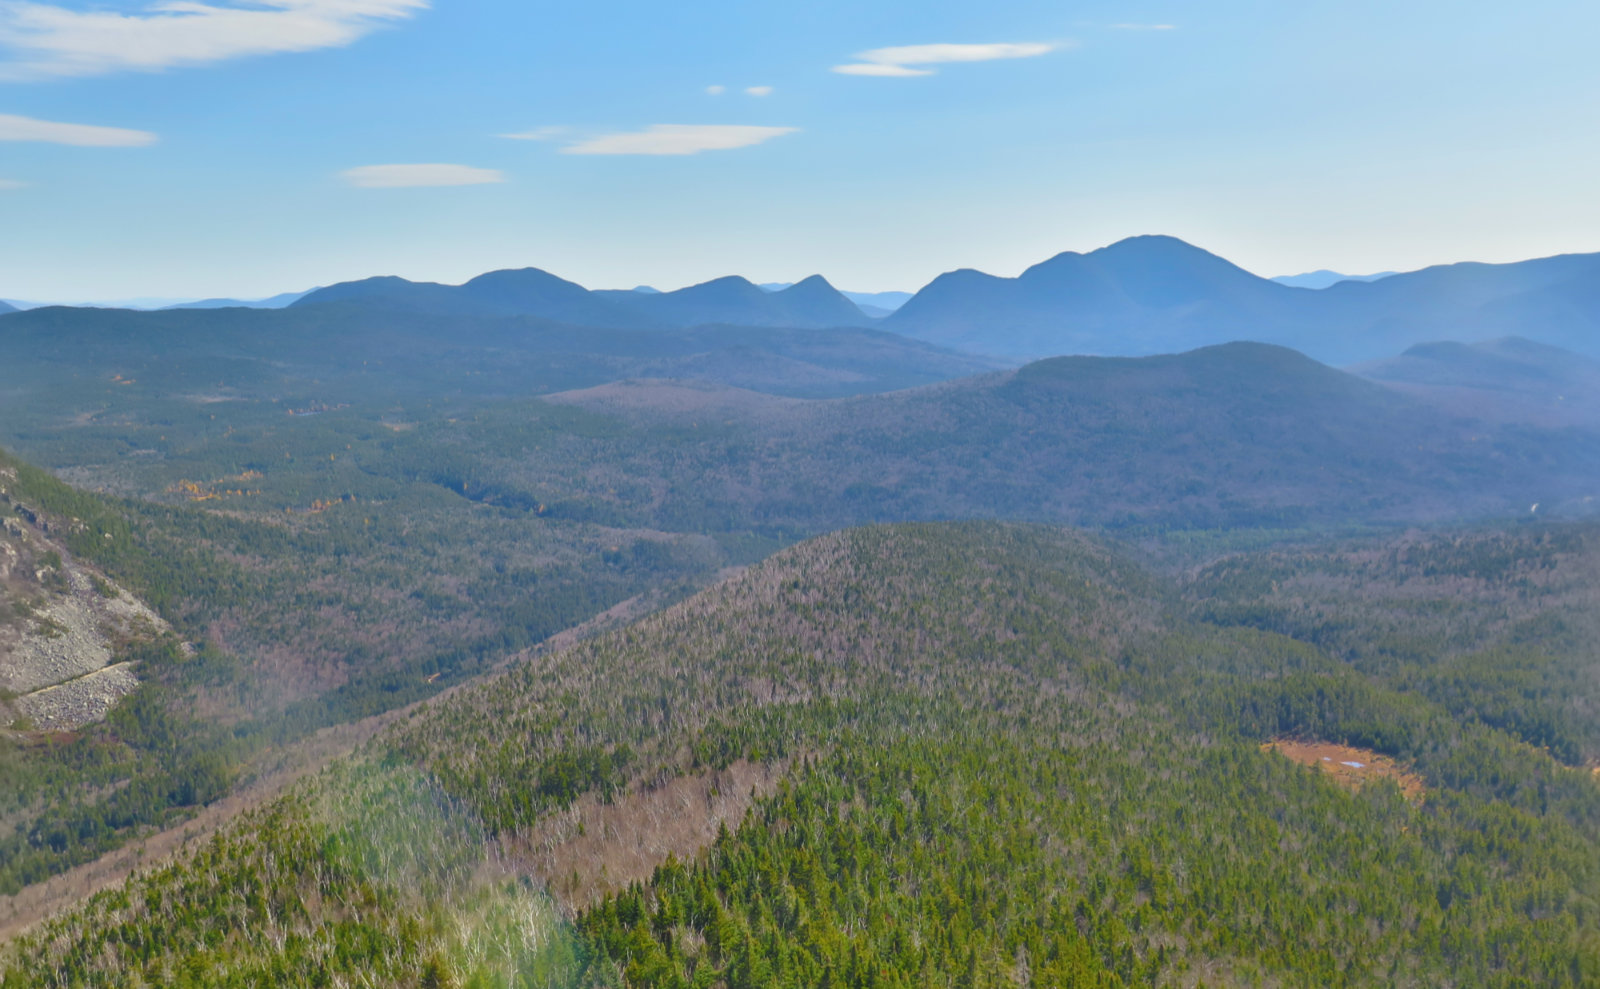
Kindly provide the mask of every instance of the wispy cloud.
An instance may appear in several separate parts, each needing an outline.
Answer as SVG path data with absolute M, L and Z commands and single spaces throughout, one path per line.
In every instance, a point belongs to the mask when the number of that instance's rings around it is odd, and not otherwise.
M 350 185 L 362 188 L 401 188 L 467 186 L 502 183 L 506 179 L 501 171 L 455 164 L 390 164 L 355 167 L 340 174 Z
M 387 22 L 408 18 L 429 6 L 429 0 L 260 0 L 243 3 L 208 3 L 191 0 L 161 0 L 133 13 L 77 9 L 26 0 L 0 0 L 0 78 L 17 79 L 96 75 L 126 70 L 157 71 L 177 66 L 205 64 L 243 56 L 307 51 L 348 45 Z
M 687 125 L 657 124 L 640 131 L 602 135 L 572 144 L 562 149 L 562 153 L 580 155 L 692 155 L 707 151 L 736 149 L 757 145 L 777 137 L 796 132 L 798 128 L 737 125 Z
M 1144 31 L 1169 31 L 1178 29 L 1176 25 L 1163 23 L 1146 24 L 1142 23 L 1117 23 L 1109 26 L 1115 30 Z
M 14 115 L 0 114 L 0 141 L 51 143 L 84 147 L 141 147 L 155 143 L 158 139 L 154 133 L 137 130 L 46 121 Z
M 548 141 L 557 139 L 568 132 L 569 128 L 562 126 L 546 126 L 522 132 L 502 134 L 498 136 L 505 139 L 528 141 Z
M 720 96 L 726 92 L 726 87 L 722 85 L 710 85 L 706 87 L 705 91 L 708 95 L 715 96 Z
M 760 98 L 771 95 L 774 91 L 774 87 L 765 85 L 752 86 L 745 89 L 745 93 L 750 96 Z
M 26 187 L 28 183 L 16 180 L 0 178 L 0 191 L 14 190 Z
M 848 75 L 887 77 L 910 77 L 931 75 L 936 71 L 927 66 L 955 63 L 978 62 L 1043 56 L 1064 46 L 1058 43 L 1033 42 L 1029 43 L 963 44 L 937 44 L 889 47 L 862 52 L 856 55 L 857 62 L 835 66 L 833 72 Z

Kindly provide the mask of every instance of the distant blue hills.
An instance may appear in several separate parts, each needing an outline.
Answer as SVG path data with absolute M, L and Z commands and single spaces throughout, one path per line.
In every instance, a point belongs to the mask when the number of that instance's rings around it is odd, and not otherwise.
M 536 268 L 490 272 L 458 286 L 413 282 L 393 277 L 380 277 L 318 289 L 292 304 L 297 307 L 344 303 L 453 315 L 492 316 L 530 315 L 571 324 L 623 329 L 674 329 L 717 324 L 805 329 L 868 327 L 877 322 L 818 275 L 777 291 L 767 291 L 742 277 L 732 276 L 669 292 L 630 290 L 590 290 Z
M 1345 280 L 1319 291 L 1293 287 L 1254 275 L 1221 258 L 1172 237 L 1148 236 L 1128 239 L 1088 254 L 1064 253 L 1031 268 L 1016 278 L 1001 278 L 966 269 L 942 275 L 880 324 L 886 329 L 947 347 L 1021 359 L 1057 354 L 1124 356 L 1180 352 L 1231 340 L 1252 340 L 1290 347 L 1326 363 L 1339 365 L 1384 358 L 1419 343 L 1444 339 L 1479 340 L 1516 336 L 1600 357 L 1600 255 L 1568 255 L 1511 264 L 1468 263 L 1439 266 L 1368 282 Z
M 1054 355 L 1129 356 L 1182 352 L 1234 340 L 1250 340 L 1290 347 L 1327 364 L 1342 365 L 1386 359 L 1418 344 L 1441 340 L 1479 341 L 1518 337 L 1600 359 L 1600 254 L 1566 255 L 1509 264 L 1461 263 L 1406 273 L 1351 276 L 1325 271 L 1274 279 L 1261 277 L 1174 237 L 1141 235 L 1087 253 L 1065 252 L 1008 279 L 969 269 L 947 272 L 916 293 L 842 293 L 819 275 L 797 282 L 760 285 L 732 276 L 665 293 L 644 286 L 631 290 L 592 290 L 535 267 L 491 272 L 455 286 L 380 276 L 252 302 L 217 299 L 182 304 L 181 308 L 282 307 L 294 310 L 333 305 L 438 316 L 477 317 L 529 316 L 570 325 L 637 331 L 723 326 L 799 329 L 878 328 L 936 346 L 1018 362 Z
M 1387 271 L 1364 275 L 1355 275 L 1342 273 L 1327 269 L 1320 269 L 1296 275 L 1278 276 L 1270 280 L 1291 287 L 1321 290 L 1344 281 L 1360 281 L 1367 282 L 1376 281 L 1400 273 L 1395 271 Z
M 182 303 L 161 307 L 167 309 L 206 309 L 239 308 L 274 309 L 287 307 L 309 293 L 302 291 L 277 294 L 269 298 L 253 300 L 242 300 L 227 298 L 214 298 Z
M 1019 361 L 1064 354 L 1128 356 L 1181 352 L 1237 339 L 1284 345 L 1336 366 L 1389 357 L 1417 344 L 1446 339 L 1475 341 L 1517 336 L 1600 358 L 1600 255 L 1569 255 L 1510 264 L 1453 264 L 1402 274 L 1343 279 L 1317 291 L 1263 278 L 1180 239 L 1142 235 L 1087 253 L 1064 252 L 1010 279 L 968 269 L 946 273 L 889 312 L 865 310 L 818 275 L 794 285 L 760 286 L 734 276 L 671 292 L 591 291 L 538 269 L 493 272 L 456 287 L 382 277 L 316 290 L 293 304 L 300 307 L 338 302 L 461 315 L 532 315 L 569 323 L 630 329 L 675 328 L 712 324 L 802 328 L 876 327 L 943 347 Z

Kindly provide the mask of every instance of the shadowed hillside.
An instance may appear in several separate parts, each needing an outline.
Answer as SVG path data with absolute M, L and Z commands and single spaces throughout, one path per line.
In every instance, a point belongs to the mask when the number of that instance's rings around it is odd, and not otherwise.
M 640 376 L 677 376 L 819 398 L 896 389 L 977 373 L 1003 365 L 876 330 L 717 326 L 670 330 L 584 327 L 525 316 L 435 313 L 415 308 L 388 309 L 348 300 L 275 310 L 252 309 L 136 311 L 49 308 L 8 315 L 0 325 L 0 338 L 13 356 L 0 371 L 0 397 L 18 416 L 31 417 L 71 404 L 80 411 L 103 409 L 105 397 L 130 388 L 164 401 L 198 394 L 230 400 L 299 399 L 343 404 L 418 398 L 444 401 L 537 394 Z M 787 366 L 788 374 L 773 373 L 775 363 Z
M 1600 361 L 1558 348 L 1519 338 L 1507 338 L 1474 345 L 1444 342 L 1417 345 L 1396 358 L 1357 365 L 1350 371 L 1442 408 L 1458 416 L 1497 421 L 1518 421 L 1541 425 L 1600 428 Z
M 1058 358 L 1008 373 L 868 399 L 763 408 L 708 424 L 701 415 L 651 421 L 636 389 L 625 409 L 601 392 L 562 398 L 598 411 L 614 410 L 634 417 L 632 427 L 597 456 L 583 495 L 664 524 L 834 526 L 860 521 L 905 518 L 1012 517 L 1096 525 L 1290 526 L 1339 520 L 1394 521 L 1526 512 L 1534 503 L 1577 511 L 1600 484 L 1600 444 L 1595 434 L 1456 420 L 1423 403 L 1279 348 L 1239 343 L 1175 356 L 1140 359 Z M 495 456 L 509 412 L 483 418 L 470 432 L 484 477 L 548 502 L 564 486 L 551 481 L 553 462 L 543 451 L 520 458 Z M 623 504 L 603 491 L 652 491 L 649 502 Z M 660 411 L 671 410 L 674 389 L 662 385 Z M 691 475 L 697 484 L 686 490 L 674 479 Z

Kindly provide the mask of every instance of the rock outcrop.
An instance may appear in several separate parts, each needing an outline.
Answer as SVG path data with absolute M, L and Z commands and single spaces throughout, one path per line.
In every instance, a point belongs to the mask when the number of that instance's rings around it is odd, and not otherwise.
M 27 725 L 38 730 L 69 731 L 103 719 L 115 703 L 139 685 L 130 663 L 112 664 L 117 651 L 127 643 L 156 638 L 171 629 L 155 612 L 90 566 L 75 559 L 51 536 L 53 523 L 41 513 L 7 499 L 11 513 L 0 522 L 0 727 Z

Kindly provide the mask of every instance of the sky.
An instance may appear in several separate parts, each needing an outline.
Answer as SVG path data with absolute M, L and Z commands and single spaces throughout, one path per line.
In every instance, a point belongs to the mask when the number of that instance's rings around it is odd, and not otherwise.
M 1089 250 L 1138 233 L 1174 234 L 1269 277 L 1325 267 L 1352 273 L 1600 250 L 1600 57 L 1600 5 L 1590 0 L 1382 0 L 925 3 L 906 0 L 817 0 L 804 4 L 598 0 L 578 5 L 494 0 L 0 0 L 0 298 L 69 301 L 139 297 L 258 297 L 382 273 L 456 283 L 489 269 L 536 266 L 593 287 L 680 286 L 734 273 L 765 283 L 822 274 L 849 291 L 913 290 L 954 267 L 1009 275 L 1064 250 Z

